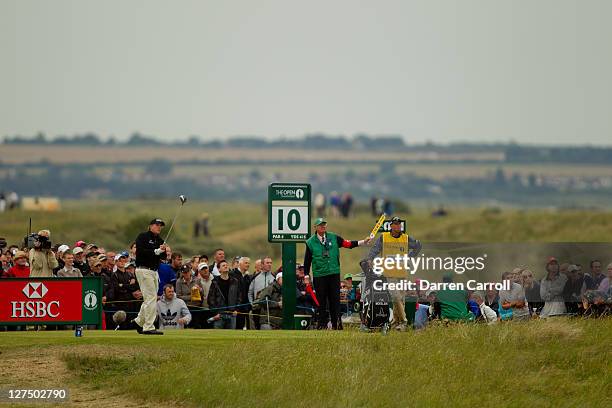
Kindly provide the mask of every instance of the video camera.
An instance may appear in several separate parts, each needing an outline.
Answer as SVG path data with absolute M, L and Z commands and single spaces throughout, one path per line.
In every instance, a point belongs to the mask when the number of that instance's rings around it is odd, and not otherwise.
M 31 233 L 24 238 L 24 243 L 27 248 L 32 249 L 32 248 L 39 249 L 51 249 L 52 244 L 49 238 L 45 236 L 36 234 L 37 233 Z

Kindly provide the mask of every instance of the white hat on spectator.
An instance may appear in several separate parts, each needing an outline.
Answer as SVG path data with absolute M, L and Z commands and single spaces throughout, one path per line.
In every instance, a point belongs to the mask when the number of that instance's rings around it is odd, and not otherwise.
M 74 248 L 72 252 L 76 255 L 77 254 L 84 252 L 83 248 L 77 246 L 77 247 Z
M 58 247 L 58 253 L 62 253 L 62 254 L 66 252 L 66 251 L 70 249 L 69 245 L 63 244 Z
M 124 253 L 119 253 L 115 255 L 114 260 L 117 261 L 122 258 L 129 258 L 129 256 Z
M 275 277 L 276 281 L 277 281 L 282 278 L 282 272 L 278 272 L 280 273 L 277 273 Z
M 201 263 L 199 263 L 197 268 L 198 270 L 199 271 L 203 269 L 208 269 L 209 267 L 209 265 L 207 263 L 203 262 Z

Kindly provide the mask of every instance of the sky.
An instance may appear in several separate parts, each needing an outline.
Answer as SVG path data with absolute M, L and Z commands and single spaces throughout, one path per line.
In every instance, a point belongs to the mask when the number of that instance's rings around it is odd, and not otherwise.
M 123 140 L 136 131 L 165 140 L 183 139 L 196 134 L 205 140 L 237 136 L 296 137 L 315 132 L 351 136 L 360 132 L 375 135 L 402 135 L 408 143 L 499 142 L 612 145 L 612 23 L 612 1 L 586 0 L 340 1 L 268 1 L 262 0 L 224 1 L 65 1 L 0 0 L 0 136 L 45 133 L 50 136 L 90 132 Z

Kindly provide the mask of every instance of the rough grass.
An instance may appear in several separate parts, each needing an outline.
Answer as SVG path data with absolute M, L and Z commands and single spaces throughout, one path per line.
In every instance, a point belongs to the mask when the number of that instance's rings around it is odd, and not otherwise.
M 180 405 L 241 407 L 246 406 L 277 407 L 281 406 L 318 407 L 359 406 L 394 407 L 423 406 L 574 407 L 579 406 L 602 407 L 611 405 L 612 361 L 609 357 L 612 320 L 559 320 L 502 324 L 492 327 L 481 325 L 433 326 L 422 332 L 392 333 L 385 337 L 378 333 L 364 334 L 355 331 L 333 332 L 180 331 L 153 338 L 139 336 L 135 333 L 86 331 L 83 338 L 75 338 L 71 332 L 1 333 L 0 344 L 3 349 L 16 347 L 36 349 L 70 346 L 62 357 L 79 383 L 140 399 L 149 405 L 174 402 Z
M 409 233 L 426 242 L 610 242 L 612 227 L 612 211 L 592 211 L 504 210 L 499 213 L 489 213 L 476 209 L 451 208 L 449 217 L 432 218 L 425 209 L 417 209 L 411 214 L 397 214 L 407 219 Z M 61 211 L 54 213 L 26 212 L 19 211 L 0 214 L 0 235 L 5 237 L 12 243 L 20 241 L 27 231 L 28 218 L 32 217 L 34 230 L 50 228 L 52 232 L 52 241 L 72 244 L 79 239 L 99 244 L 108 249 L 118 250 L 126 248 L 137 233 L 130 224 L 136 219 L 147 220 L 159 216 L 171 222 L 179 200 L 81 201 L 64 201 Z M 224 247 L 229 256 L 242 255 L 258 257 L 264 254 L 271 254 L 276 262 L 280 263 L 280 245 L 272 245 L 267 242 L 267 211 L 265 203 L 257 204 L 226 202 L 188 201 L 184 207 L 170 239 L 170 246 L 186 255 L 201 253 L 211 254 L 216 247 Z M 329 229 L 349 239 L 359 239 L 369 233 L 376 220 L 366 211 L 362 210 L 352 219 L 330 219 Z M 211 237 L 196 239 L 192 237 L 192 224 L 203 212 L 210 215 Z M 343 265 L 356 265 L 363 254 L 360 250 L 341 251 L 341 261 Z M 298 261 L 303 255 L 303 245 L 298 245 Z

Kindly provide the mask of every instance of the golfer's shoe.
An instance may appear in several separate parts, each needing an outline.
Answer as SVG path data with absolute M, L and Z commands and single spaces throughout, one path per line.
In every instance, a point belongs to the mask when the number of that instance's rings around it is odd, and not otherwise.
M 143 331 L 142 327 L 135 322 L 135 319 L 133 319 L 129 322 L 132 323 L 136 326 L 136 330 L 138 334 L 142 334 L 143 332 Z
M 142 331 L 142 334 L 145 335 L 161 335 L 165 334 L 161 331 L 155 330 L 151 330 L 147 331 Z
M 362 332 L 366 333 L 370 332 L 370 330 L 366 325 L 362 324 L 360 326 L 360 332 Z
M 398 324 L 395 328 L 397 331 L 401 331 L 402 332 L 406 331 L 406 324 L 404 323 L 400 323 L 402 324 Z

